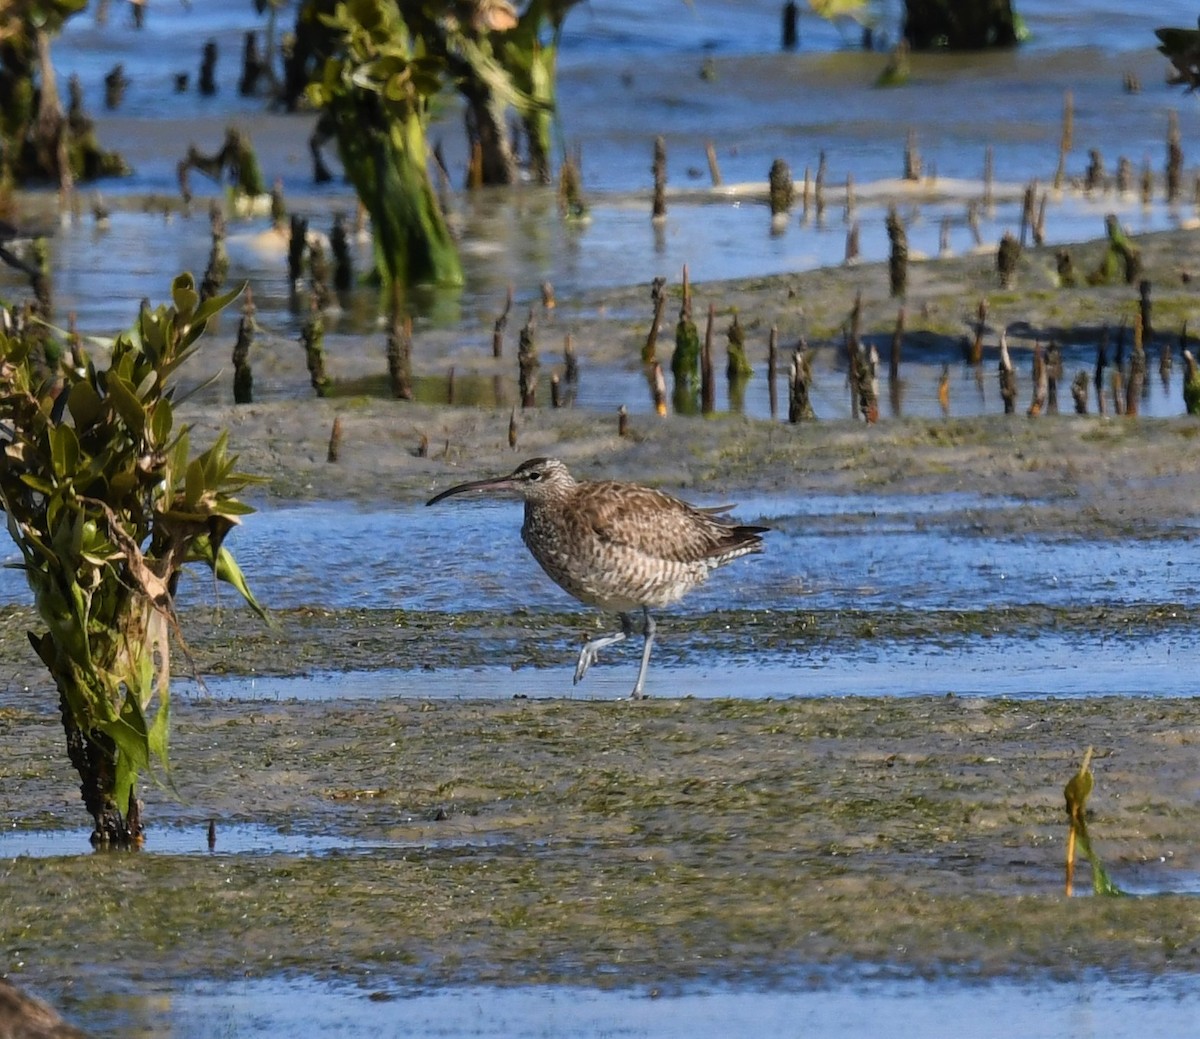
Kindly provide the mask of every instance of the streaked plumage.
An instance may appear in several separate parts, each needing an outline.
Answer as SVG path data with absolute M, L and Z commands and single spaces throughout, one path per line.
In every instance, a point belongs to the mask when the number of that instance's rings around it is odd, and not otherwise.
M 699 508 L 666 493 L 631 483 L 576 481 L 562 462 L 551 458 L 534 458 L 523 463 L 509 476 L 466 483 L 445 490 L 427 502 L 430 506 L 447 497 L 471 491 L 515 494 L 526 502 L 522 539 L 542 568 L 560 586 L 579 601 L 621 615 L 622 632 L 589 641 L 581 651 L 574 679 L 579 682 L 601 649 L 633 634 L 632 611 L 640 609 L 643 615 L 644 654 L 632 697 L 641 698 L 654 632 L 650 609 L 672 604 L 705 580 L 711 571 L 743 555 L 761 551 L 763 527 L 740 525 L 722 515 L 731 507 Z

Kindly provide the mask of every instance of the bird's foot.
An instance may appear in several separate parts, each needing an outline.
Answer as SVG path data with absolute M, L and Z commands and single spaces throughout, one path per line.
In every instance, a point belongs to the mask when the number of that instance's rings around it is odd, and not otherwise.
M 574 675 L 574 684 L 578 684 L 598 657 L 600 650 L 624 640 L 628 634 L 627 630 L 612 635 L 604 636 L 586 642 L 580 651 Z
M 574 673 L 573 684 L 578 684 L 586 674 L 592 663 L 594 663 L 598 655 L 596 650 L 592 647 L 592 643 L 587 643 L 582 648 L 579 655 Z

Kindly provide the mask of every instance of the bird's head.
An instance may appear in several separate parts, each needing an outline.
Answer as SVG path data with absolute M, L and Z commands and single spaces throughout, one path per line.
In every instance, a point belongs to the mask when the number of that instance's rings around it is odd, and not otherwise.
M 458 485 L 441 492 L 428 501 L 426 505 L 432 505 L 451 496 L 471 492 L 498 494 L 518 497 L 528 502 L 545 502 L 564 496 L 575 486 L 575 481 L 563 463 L 555 458 L 534 458 L 521 463 L 511 474 L 501 477 L 473 481 Z

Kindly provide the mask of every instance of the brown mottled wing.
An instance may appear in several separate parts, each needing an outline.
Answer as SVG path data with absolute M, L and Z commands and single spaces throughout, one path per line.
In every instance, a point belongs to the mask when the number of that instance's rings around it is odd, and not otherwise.
M 608 482 L 587 483 L 578 488 L 572 503 L 579 521 L 585 524 L 603 541 L 624 546 L 658 559 L 687 563 L 758 550 L 761 543 L 759 535 L 767 528 L 739 525 L 718 515 L 730 506 L 713 509 L 696 508 L 666 493 L 637 485 Z

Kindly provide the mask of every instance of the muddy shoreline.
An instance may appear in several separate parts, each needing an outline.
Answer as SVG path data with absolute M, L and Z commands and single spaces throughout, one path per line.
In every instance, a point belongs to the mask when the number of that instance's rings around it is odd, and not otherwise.
M 7 907 L 0 920 L 8 974 L 47 993 L 63 992 L 76 974 L 108 969 L 129 977 L 227 978 L 289 972 L 396 984 L 564 982 L 621 986 L 723 980 L 753 983 L 878 964 L 906 975 L 1058 977 L 1183 975 L 1200 968 L 1192 908 L 1200 871 L 1195 700 L 1132 699 L 1105 687 L 1086 700 L 821 698 L 774 701 L 652 699 L 646 703 L 475 699 L 466 677 L 461 701 L 228 702 L 182 697 L 173 707 L 174 798 L 167 789 L 146 788 L 150 853 L 0 860 Z M 636 479 L 684 493 L 897 495 L 960 491 L 1017 502 L 987 513 L 998 529 L 1131 537 L 1192 537 L 1200 463 L 1197 420 L 1059 416 L 890 421 L 871 428 L 840 420 L 795 426 L 741 419 L 637 418 L 630 438 L 617 437 L 615 415 L 541 409 L 521 416 L 518 451 L 507 446 L 508 410 L 403 404 L 364 395 L 239 407 L 198 399 L 182 410 L 199 443 L 227 426 L 243 468 L 268 478 L 253 496 L 262 506 L 318 499 L 363 504 L 419 501 L 454 481 L 507 470 L 527 455 L 559 454 L 581 475 Z M 1 620 L 8 692 L 0 697 L 0 769 L 9 826 L 53 830 L 85 823 L 52 698 L 22 642 L 29 612 L 12 608 Z M 385 650 L 398 618 L 376 615 L 287 616 L 291 642 L 252 629 L 248 618 L 193 610 L 186 624 L 202 669 L 244 674 L 272 659 L 294 667 L 362 668 Z M 1116 879 L 1147 898 L 1063 898 L 1064 786 L 1087 746 L 1096 746 L 1093 836 Z M 882 271 L 854 269 L 702 288 L 766 322 L 785 318 L 799 295 L 833 313 L 866 284 L 883 327 Z M 1029 292 L 994 304 L 993 320 L 1092 328 L 1131 300 L 1127 287 L 1050 295 L 1033 266 Z M 241 822 L 384 842 L 376 851 L 305 856 L 220 854 L 221 826 Z M 969 312 L 989 270 L 979 258 L 922 265 L 918 285 L 931 315 Z M 645 331 L 602 316 L 643 296 L 633 289 L 580 303 L 572 324 L 583 354 L 629 349 Z M 1163 314 L 1187 309 L 1195 292 L 1177 273 L 1200 262 L 1191 237 L 1159 235 L 1144 245 L 1165 287 Z M 217 854 L 154 854 L 154 827 L 204 827 L 216 820 Z M 325 460 L 333 418 L 343 420 L 341 460 Z M 1081 611 L 1067 620 L 1082 630 L 1114 621 Z M 831 643 L 856 637 L 851 615 L 827 633 Z M 539 618 L 566 643 L 569 618 Z M 427 666 L 452 666 L 445 641 Z M 80 937 L 120 934 L 112 946 Z
M 583 477 L 629 479 L 681 493 L 761 493 L 916 494 L 963 491 L 991 497 L 1011 496 L 1047 504 L 1039 519 L 1074 531 L 1080 523 L 1135 528 L 1141 520 L 1183 522 L 1195 511 L 1190 486 L 1200 467 L 1193 445 L 1200 423 L 1181 413 L 1177 418 L 1149 421 L 1096 413 L 1073 415 L 1067 385 L 1059 386 L 1060 414 L 1029 418 L 1029 373 L 1034 342 L 1096 340 L 1102 328 L 1133 321 L 1137 288 L 1123 285 L 1059 289 L 1054 274 L 1052 249 L 1026 250 L 1016 291 L 998 293 L 991 254 L 914 263 L 907 302 L 911 357 L 957 347 L 972 326 L 980 298 L 990 301 L 981 377 L 996 409 L 996 338 L 1005 327 L 1021 385 L 1017 414 L 954 417 L 920 418 L 889 418 L 872 427 L 837 418 L 793 425 L 724 413 L 703 421 L 677 416 L 633 415 L 627 438 L 617 436 L 617 416 L 583 409 L 540 407 L 517 412 L 517 448 L 509 448 L 510 407 L 445 407 L 388 400 L 380 379 L 383 346 L 352 337 L 331 340 L 329 365 L 338 393 L 327 399 L 276 400 L 244 406 L 228 404 L 228 361 L 219 350 L 203 350 L 183 372 L 184 387 L 205 386 L 180 412 L 201 444 L 227 427 L 244 469 L 267 477 L 260 501 L 346 500 L 364 504 L 422 500 L 451 481 L 510 470 L 524 457 L 558 455 Z M 856 294 L 861 294 L 865 338 L 890 339 L 898 304 L 889 297 L 886 265 L 876 264 L 694 286 L 693 310 L 700 315 L 713 302 L 723 325 L 735 311 L 746 328 L 755 381 L 766 377 L 766 330 L 777 326 L 781 348 L 779 394 L 786 406 L 786 352 L 802 335 L 817 349 L 836 352 Z M 630 371 L 630 393 L 648 393 L 637 372 L 651 314 L 647 287 L 637 286 L 564 301 L 539 316 L 543 383 L 556 368 L 554 345 L 569 331 L 586 380 L 589 364 L 624 366 Z M 1199 304 L 1200 236 L 1182 231 L 1140 236 L 1146 278 L 1153 281 L 1156 340 L 1147 344 L 1148 366 L 1157 366 L 1159 343 L 1169 342 L 1179 366 L 1179 334 Z M 459 379 L 497 380 L 507 401 L 515 396 L 515 363 L 493 360 L 481 318 L 479 343 L 465 344 L 449 332 L 429 329 L 415 339 L 413 364 L 418 377 L 441 380 L 452 364 Z M 291 345 L 265 348 L 272 378 L 306 386 L 302 352 Z M 1082 270 L 1096 265 L 1104 247 L 1096 242 L 1071 247 Z M 668 361 L 675 313 L 671 303 L 660 337 L 660 355 Z M 341 421 L 339 461 L 327 461 L 333 420 Z

